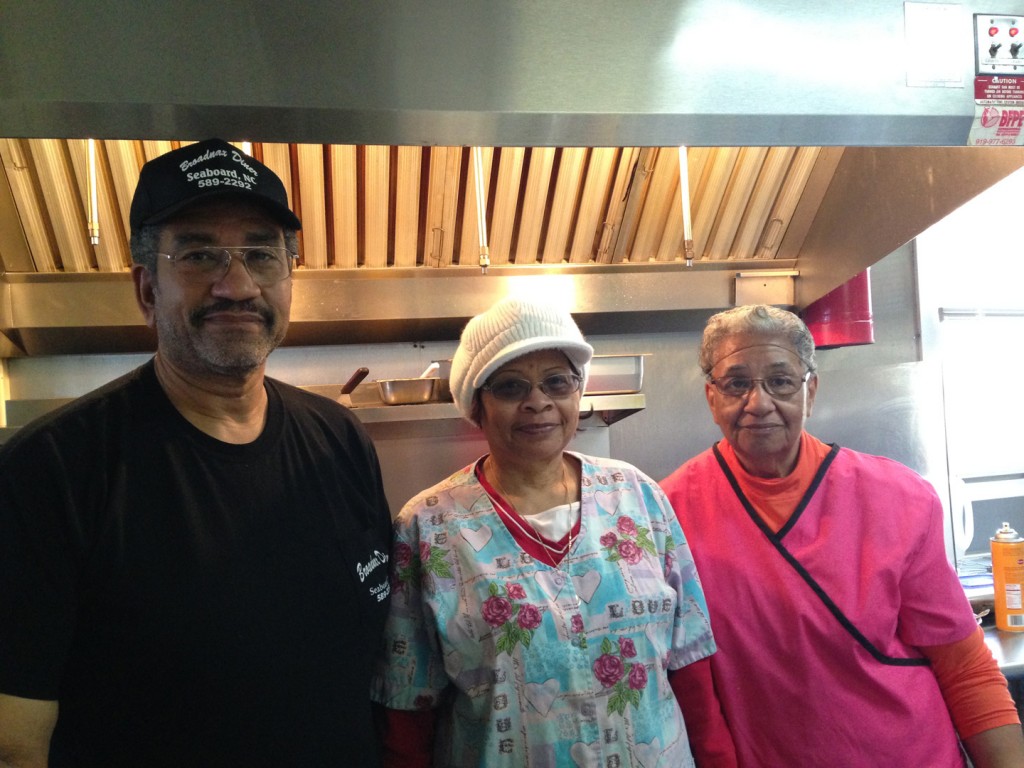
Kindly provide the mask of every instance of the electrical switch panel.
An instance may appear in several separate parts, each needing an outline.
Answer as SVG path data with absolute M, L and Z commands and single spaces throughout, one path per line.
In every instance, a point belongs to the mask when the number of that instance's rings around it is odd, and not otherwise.
M 976 74 L 1015 75 L 1024 76 L 1024 28 L 1022 24 L 1024 17 L 988 14 L 975 14 L 975 48 Z

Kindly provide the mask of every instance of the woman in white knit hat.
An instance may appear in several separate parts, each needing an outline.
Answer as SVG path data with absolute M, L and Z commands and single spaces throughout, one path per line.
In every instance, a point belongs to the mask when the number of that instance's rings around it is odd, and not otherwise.
M 409 501 L 397 518 L 392 563 L 393 598 L 386 633 L 386 653 L 374 681 L 373 698 L 387 708 L 386 765 L 406 768 L 452 766 L 686 766 L 694 764 L 681 707 L 691 716 L 721 724 L 719 711 L 688 700 L 687 691 L 672 683 L 675 671 L 690 664 L 705 666 L 715 648 L 694 564 L 673 511 L 655 482 L 627 463 L 567 451 L 580 419 L 580 404 L 593 352 L 567 310 L 531 300 L 508 298 L 468 322 L 453 361 L 449 385 L 460 413 L 483 431 L 490 453 Z M 699 730 L 721 738 L 694 750 L 728 765 L 733 751 L 726 730 L 705 725 Z

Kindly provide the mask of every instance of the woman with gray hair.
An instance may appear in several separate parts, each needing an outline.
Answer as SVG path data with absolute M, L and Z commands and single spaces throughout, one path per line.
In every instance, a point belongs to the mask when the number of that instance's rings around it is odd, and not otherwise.
M 694 765 L 686 730 L 692 716 L 714 722 L 698 730 L 716 734 L 696 751 L 727 756 L 718 765 L 734 765 L 720 710 L 708 710 L 674 685 L 677 669 L 704 664 L 715 648 L 694 563 L 677 521 L 658 484 L 629 464 L 566 450 L 578 427 L 581 400 L 593 351 L 567 311 L 536 301 L 508 298 L 468 322 L 453 360 L 450 385 L 461 415 L 483 430 L 489 453 L 406 503 L 396 522 L 392 564 L 393 597 L 386 632 L 386 656 L 375 679 L 373 698 L 387 708 L 386 766 L 673 766 Z M 676 695 L 687 708 L 686 725 Z
M 710 660 L 713 684 L 732 734 L 740 766 L 898 766 L 962 768 L 961 741 L 976 768 L 1024 765 L 1024 742 L 1013 702 L 945 553 L 941 505 L 935 491 L 919 476 L 894 461 L 823 443 L 803 430 L 818 389 L 813 337 L 798 316 L 772 306 L 741 306 L 710 318 L 699 350 L 707 403 L 724 439 L 677 470 L 662 483 L 692 544 L 708 600 L 719 651 Z
M 801 319 L 791 312 L 769 305 L 746 305 L 713 315 L 706 324 L 699 353 L 699 365 L 705 376 L 709 376 L 714 366 L 716 349 L 728 338 L 743 333 L 761 337 L 779 336 L 785 338 L 804 367 L 812 374 L 817 370 L 814 339 L 808 328 Z

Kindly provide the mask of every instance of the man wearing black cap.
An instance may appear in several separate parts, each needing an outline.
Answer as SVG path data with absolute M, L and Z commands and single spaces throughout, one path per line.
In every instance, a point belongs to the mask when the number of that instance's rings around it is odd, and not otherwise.
M 375 451 L 356 420 L 337 403 L 264 377 L 265 361 L 287 332 L 298 220 L 288 207 L 284 187 L 271 170 L 223 141 L 210 140 L 174 150 L 144 165 L 130 211 L 134 293 L 148 325 L 157 330 L 157 354 L 142 367 L 22 429 L 0 451 L 0 766 L 217 766 L 350 766 L 378 764 L 368 693 L 372 657 L 377 651 L 388 602 L 387 565 L 391 526 Z

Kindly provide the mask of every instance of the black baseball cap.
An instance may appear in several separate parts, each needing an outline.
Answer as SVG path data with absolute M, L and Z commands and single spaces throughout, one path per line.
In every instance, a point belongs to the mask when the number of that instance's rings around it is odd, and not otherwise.
M 130 210 L 130 226 L 133 234 L 145 226 L 162 222 L 196 202 L 217 197 L 231 196 L 249 200 L 261 206 L 284 227 L 299 230 L 302 224 L 289 207 L 285 188 L 279 177 L 268 167 L 221 139 L 209 139 L 173 150 L 149 161 L 142 167 Z

